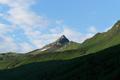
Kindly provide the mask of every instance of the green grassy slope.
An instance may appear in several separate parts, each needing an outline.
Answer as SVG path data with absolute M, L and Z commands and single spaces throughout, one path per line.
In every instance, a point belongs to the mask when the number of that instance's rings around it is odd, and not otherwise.
M 50 51 L 40 51 L 39 49 L 32 51 L 26 54 L 33 54 L 34 55 L 39 54 L 43 54 L 47 52 L 48 53 L 55 52 L 59 52 L 63 51 L 61 52 L 65 51 L 78 49 L 81 45 L 82 44 L 75 42 L 71 41 L 67 43 L 61 47 L 57 48 L 56 50 Z
M 70 41 L 70 42 L 59 49 L 56 51 L 65 51 L 78 49 L 81 45 L 81 44 L 76 42 Z
M 13 66 L 10 66 L 10 68 L 17 67 L 21 65 L 22 65 L 35 62 L 41 62 L 45 61 L 58 60 L 69 60 L 74 58 L 79 57 L 84 55 L 84 49 L 83 51 L 78 49 L 79 50 L 72 50 L 60 52 L 53 52 L 41 54 L 33 55 L 25 55 L 25 56 L 24 60 L 21 60 L 20 62 Z
M 61 50 L 54 52 L 39 52 L 38 50 L 36 54 L 35 52 L 37 51 L 30 52 L 33 54 L 26 53 L 28 54 L 21 54 L 23 55 L 15 54 L 14 55 L 2 54 L 5 55 L 0 58 L 4 58 L 6 59 L 1 59 L 0 62 L 0 69 L 5 69 L 17 67 L 21 65 L 22 65 L 35 62 L 39 62 L 53 60 L 66 60 L 81 56 L 84 52 L 85 51 L 81 49 L 77 49 L 80 45 L 79 43 L 71 42 L 67 44 L 63 46 L 64 47 L 59 49 Z
M 113 26 L 111 29 L 106 32 L 101 33 L 97 33 L 96 35 L 91 38 L 86 40 L 82 43 L 81 44 L 73 42 L 69 42 L 69 43 L 63 46 L 59 49 L 56 51 L 65 51 L 69 50 L 80 49 L 81 51 L 81 49 L 85 51 L 84 55 L 85 54 L 87 54 L 96 52 L 110 47 L 113 46 L 120 44 L 120 21 L 119 21 L 114 25 Z M 39 52 L 34 51 L 30 53 L 35 54 L 40 54 L 45 52 L 41 52 L 37 51 Z
M 119 80 L 120 72 L 120 67 L 119 69 L 120 63 L 120 45 L 117 46 L 113 47 L 112 47 L 102 51 L 92 54 L 77 58 L 70 60 L 57 60 L 34 63 L 29 64 L 25 65 L 12 69 L 8 70 L 4 70 L 0 71 L 0 80 Z
M 87 40 L 83 42 L 82 47 L 82 48 L 86 48 L 87 49 L 87 53 L 96 52 L 102 50 L 106 48 L 108 48 L 112 46 L 114 46 L 120 44 L 120 21 L 119 21 L 112 27 L 113 28 L 108 31 L 103 33 L 99 33 L 97 34 L 93 37 L 89 39 L 87 39 Z
M 0 69 L 7 69 L 13 67 L 17 64 L 24 60 L 26 58 L 25 54 L 21 54 L 13 53 L 3 53 L 5 54 L 0 54 Z
M 61 47 L 62 48 L 57 49 L 57 51 L 53 52 L 44 51 L 42 52 L 38 50 L 33 51 L 29 53 L 25 54 L 21 56 L 17 56 L 17 54 L 8 55 L 8 54 L 5 55 L 1 57 L 1 54 L 0 57 L 0 69 L 5 69 L 9 68 L 18 67 L 18 66 L 34 62 L 39 62 L 53 60 L 67 60 L 82 56 L 89 54 L 94 53 L 99 51 L 110 47 L 113 46 L 120 44 L 120 22 L 118 21 L 113 27 L 113 28 L 108 31 L 103 33 L 99 33 L 97 34 L 93 37 L 87 40 L 81 44 L 73 42 L 72 41 L 68 43 Z M 4 57 L 6 59 L 1 59 Z

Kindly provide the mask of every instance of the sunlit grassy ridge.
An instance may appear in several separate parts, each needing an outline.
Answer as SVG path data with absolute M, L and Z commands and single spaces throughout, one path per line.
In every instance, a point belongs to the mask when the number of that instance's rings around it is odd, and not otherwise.
M 96 52 L 104 49 L 109 47 L 114 46 L 118 44 L 120 44 L 120 21 L 118 21 L 111 29 L 106 32 L 101 33 L 97 33 L 94 37 L 91 38 L 86 40 L 82 45 L 82 47 L 87 49 L 87 53 Z

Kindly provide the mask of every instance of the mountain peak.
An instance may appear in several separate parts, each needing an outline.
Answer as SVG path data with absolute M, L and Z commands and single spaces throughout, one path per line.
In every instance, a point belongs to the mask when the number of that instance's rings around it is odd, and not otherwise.
M 68 38 L 64 35 L 62 35 L 59 39 L 59 40 L 66 39 Z
M 47 45 L 40 49 L 34 52 L 38 53 L 37 52 L 39 53 L 41 51 L 51 51 L 49 52 L 53 51 L 52 52 L 56 51 L 62 47 L 63 46 L 70 42 L 66 37 L 67 36 L 63 35 L 54 42 Z
M 67 38 L 65 37 L 67 36 L 63 35 L 59 38 Z
M 69 41 L 65 35 L 63 35 L 55 42 L 61 43 L 59 44 L 64 44 L 69 42 Z

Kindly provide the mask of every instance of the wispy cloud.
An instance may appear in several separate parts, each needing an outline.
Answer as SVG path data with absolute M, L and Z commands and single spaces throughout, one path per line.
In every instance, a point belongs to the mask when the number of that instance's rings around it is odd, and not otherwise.
M 82 34 L 82 33 L 70 28 L 70 27 L 65 25 L 64 23 L 64 19 L 63 19 L 52 21 L 52 24 L 55 24 L 55 26 L 51 28 L 51 21 L 45 17 L 37 14 L 29 8 L 37 2 L 37 0 L 0 0 L 0 4 L 3 4 L 9 7 L 8 11 L 5 14 L 1 13 L 0 14 L 1 17 L 7 20 L 10 24 L 6 24 L 0 23 L 0 52 L 16 51 L 23 52 L 27 52 L 33 49 L 39 48 L 46 44 L 47 44 L 55 40 L 59 37 L 64 34 L 65 35 L 71 40 L 79 42 L 83 42 L 85 39 L 90 37 L 94 35 L 93 34 L 97 32 L 96 28 L 94 27 L 92 27 L 90 28 L 88 33 L 84 34 Z M 22 38 L 22 40 L 22 42 L 17 42 L 14 37 L 11 36 L 13 35 L 17 35 L 13 32 L 22 33 L 25 38 L 28 40 L 24 39 L 20 36 L 16 36 Z M 11 35 L 9 34 L 10 32 L 11 34 Z M 43 30 L 45 31 L 42 31 Z
M 94 34 L 98 32 L 95 26 L 92 26 L 88 28 L 88 32 L 93 33 L 94 33 Z
M 9 25 L 2 24 L 0 25 L 1 31 L 1 33 L 3 33 L 3 32 L 7 34 L 8 33 L 9 33 L 8 29 L 14 32 L 17 28 L 21 28 L 21 30 L 23 30 L 25 36 L 29 38 L 27 39 L 33 38 L 33 36 L 37 36 L 40 35 L 40 32 L 35 30 L 38 28 L 44 27 L 48 26 L 48 22 L 47 19 L 46 19 L 43 17 L 39 15 L 38 15 L 29 9 L 31 5 L 32 5 L 37 1 L 33 0 L 0 0 L 0 4 L 3 4 L 9 7 L 9 10 L 5 13 L 7 14 L 2 14 L 1 12 L 1 16 L 5 19 L 11 23 L 12 24 L 8 26 L 10 27 L 5 27 Z M 30 47 L 32 46 L 27 46 L 30 45 L 26 42 L 27 43 L 20 43 L 22 44 L 16 43 L 15 43 L 13 38 L 11 36 L 11 43 L 17 46 L 13 47 L 9 47 L 8 49 L 7 45 L 4 45 L 8 50 L 12 48 L 19 48 L 17 49 L 18 51 L 20 47 L 21 48 L 20 52 L 21 51 L 25 52 L 24 51 L 28 50 L 32 49 Z M 25 47 L 22 46 L 23 45 L 27 45 L 25 50 Z M 6 37 L 4 36 L 5 39 L 9 37 L 7 35 Z M 3 43 L 9 43 L 7 42 L 9 41 L 5 42 Z M 23 47 L 24 49 L 23 51 L 22 48 Z M 33 42 L 32 40 L 31 43 Z M 4 34 L 0 34 L 2 35 Z

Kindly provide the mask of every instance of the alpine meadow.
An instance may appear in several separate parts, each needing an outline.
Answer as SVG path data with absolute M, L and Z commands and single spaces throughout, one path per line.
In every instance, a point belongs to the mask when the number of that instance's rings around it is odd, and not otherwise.
M 105 1 L 103 0 L 100 1 L 96 0 L 89 1 L 85 0 L 62 0 L 58 1 L 54 0 L 14 0 L 0 0 L 0 80 L 119 80 L 120 78 L 120 14 L 119 5 L 120 1 L 118 0 Z

